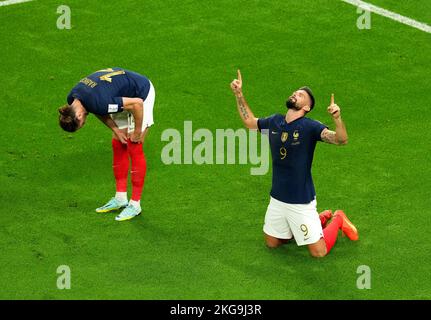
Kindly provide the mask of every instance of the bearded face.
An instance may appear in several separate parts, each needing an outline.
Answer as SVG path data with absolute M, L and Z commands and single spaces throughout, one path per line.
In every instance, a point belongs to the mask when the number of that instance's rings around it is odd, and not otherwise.
M 302 108 L 299 104 L 297 99 L 294 92 L 294 94 L 290 96 L 286 102 L 286 106 L 288 109 L 299 110 Z
M 309 95 L 305 90 L 301 89 L 298 90 L 294 92 L 293 92 L 286 102 L 286 108 L 298 111 L 304 108 L 305 107 L 307 108 L 306 112 L 310 112 L 310 107 L 312 103 L 311 97 Z

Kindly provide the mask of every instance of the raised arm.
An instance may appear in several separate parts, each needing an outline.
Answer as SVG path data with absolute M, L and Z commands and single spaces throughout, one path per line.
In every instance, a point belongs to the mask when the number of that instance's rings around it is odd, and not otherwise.
M 246 101 L 242 92 L 242 77 L 239 69 L 237 72 L 238 78 L 231 82 L 231 88 L 236 97 L 237 109 L 242 120 L 245 126 L 250 129 L 258 129 L 257 120 L 258 120 L 254 115 L 250 109 Z
M 324 129 L 321 134 L 322 141 L 332 144 L 339 145 L 346 145 L 348 141 L 348 137 L 345 125 L 341 118 L 341 112 L 340 108 L 334 101 L 334 93 L 331 96 L 331 102 L 329 108 L 328 106 L 328 111 L 331 115 L 333 119 L 335 126 L 335 132 L 328 129 Z
M 102 122 L 115 133 L 121 143 L 126 144 L 127 144 L 127 135 L 119 129 L 115 122 L 113 120 L 109 115 L 105 115 L 101 116 L 102 115 L 96 115 L 97 118 Z
M 131 134 L 130 138 L 132 142 L 139 143 L 143 134 L 142 130 L 143 112 L 143 99 L 139 98 L 133 98 L 123 97 L 123 109 L 128 111 L 131 112 L 134 118 L 135 126 L 134 132 Z

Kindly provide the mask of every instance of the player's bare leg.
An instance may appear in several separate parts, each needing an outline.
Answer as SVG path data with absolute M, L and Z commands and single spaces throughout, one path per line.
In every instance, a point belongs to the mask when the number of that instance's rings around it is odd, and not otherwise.
M 310 253 L 313 257 L 320 258 L 326 256 L 327 252 L 327 249 L 326 244 L 324 239 L 322 238 L 317 242 L 313 244 L 308 245 L 308 249 Z
M 280 246 L 288 243 L 290 239 L 281 239 L 273 237 L 264 233 L 265 241 L 267 247 L 270 248 L 276 248 Z

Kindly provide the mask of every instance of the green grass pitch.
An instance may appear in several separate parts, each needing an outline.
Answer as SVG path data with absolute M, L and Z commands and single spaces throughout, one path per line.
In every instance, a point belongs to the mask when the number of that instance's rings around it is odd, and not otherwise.
M 356 8 L 337 0 L 271 1 L 202 1 L 150 0 L 94 1 L 72 0 L 67 2 L 72 11 L 72 30 L 56 29 L 58 1 L 48 0 L 0 7 L 0 104 L 2 109 L 0 156 L 0 299 L 430 299 L 430 236 L 431 180 L 430 151 L 431 130 L 430 34 L 373 14 L 371 30 L 358 30 Z M 164 165 L 160 158 L 162 148 L 161 133 L 168 128 L 182 129 L 184 120 L 193 120 L 193 128 L 241 128 L 241 123 L 229 85 L 239 66 L 243 75 L 245 96 L 257 117 L 285 112 L 284 101 L 291 91 L 304 84 L 311 86 L 318 102 L 310 117 L 332 125 L 326 110 L 332 91 L 341 108 L 350 138 L 348 147 L 339 147 L 317 144 L 313 170 L 319 210 L 343 208 L 360 230 L 360 241 L 356 243 L 340 237 L 332 252 L 322 260 L 310 258 L 306 249 L 291 244 L 275 250 L 268 250 L 263 244 L 262 229 L 272 175 L 250 176 L 250 165 Z M 82 77 L 96 70 L 112 66 L 119 66 L 146 74 L 156 86 L 155 124 L 148 135 L 145 147 L 148 169 L 143 198 L 143 216 L 126 223 L 114 222 L 115 214 L 97 215 L 93 209 L 104 203 L 114 192 L 109 131 L 92 116 L 82 131 L 75 134 L 64 133 L 57 124 L 57 108 L 63 103 L 70 88 Z M 369 0 L 375 4 L 426 23 L 431 24 L 430 1 Z M 59 265 L 71 266 L 72 289 L 58 291 L 56 270 Z M 360 290 L 356 288 L 357 268 L 360 264 L 371 267 L 371 290 Z

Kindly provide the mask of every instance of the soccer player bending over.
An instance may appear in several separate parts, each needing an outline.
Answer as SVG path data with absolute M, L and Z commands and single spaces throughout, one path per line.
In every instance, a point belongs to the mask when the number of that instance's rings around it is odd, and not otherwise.
M 345 126 L 341 118 L 339 105 L 335 104 L 333 94 L 328 110 L 335 124 L 335 132 L 330 130 L 318 121 L 305 117 L 314 107 L 315 101 L 311 90 L 307 87 L 303 87 L 295 91 L 288 99 L 286 103 L 288 110 L 286 115 L 276 114 L 266 118 L 256 118 L 250 109 L 244 97 L 242 90 L 242 77 L 238 69 L 238 78 L 232 81 L 231 88 L 236 97 L 237 108 L 244 125 L 250 129 L 257 129 L 262 133 L 268 135 L 271 150 L 273 167 L 272 187 L 270 201 L 267 210 L 263 229 L 267 246 L 274 248 L 286 243 L 294 237 L 298 246 L 307 245 L 311 255 L 315 257 L 322 257 L 327 255 L 335 243 L 340 229 L 352 240 L 358 240 L 358 231 L 341 210 L 337 210 L 334 214 L 328 209 L 319 215 L 316 208 L 315 192 L 311 172 L 313 156 L 317 140 L 336 145 L 347 145 L 348 138 Z
M 141 213 L 140 201 L 146 173 L 146 161 L 143 149 L 144 140 L 150 126 L 154 124 L 153 117 L 153 110 L 155 99 L 155 90 L 150 80 L 144 76 L 134 72 L 119 68 L 111 68 L 100 70 L 82 79 L 70 92 L 67 98 L 67 104 L 59 109 L 59 119 L 60 125 L 65 131 L 74 132 L 83 127 L 88 114 L 92 113 L 113 131 L 112 145 L 113 153 L 113 169 L 116 182 L 116 195 L 103 206 L 96 209 L 96 212 L 103 213 L 123 209 L 115 219 L 119 221 L 129 220 Z M 132 193 L 130 203 L 127 198 L 127 185 L 129 169 L 129 157 L 131 161 L 131 171 Z

